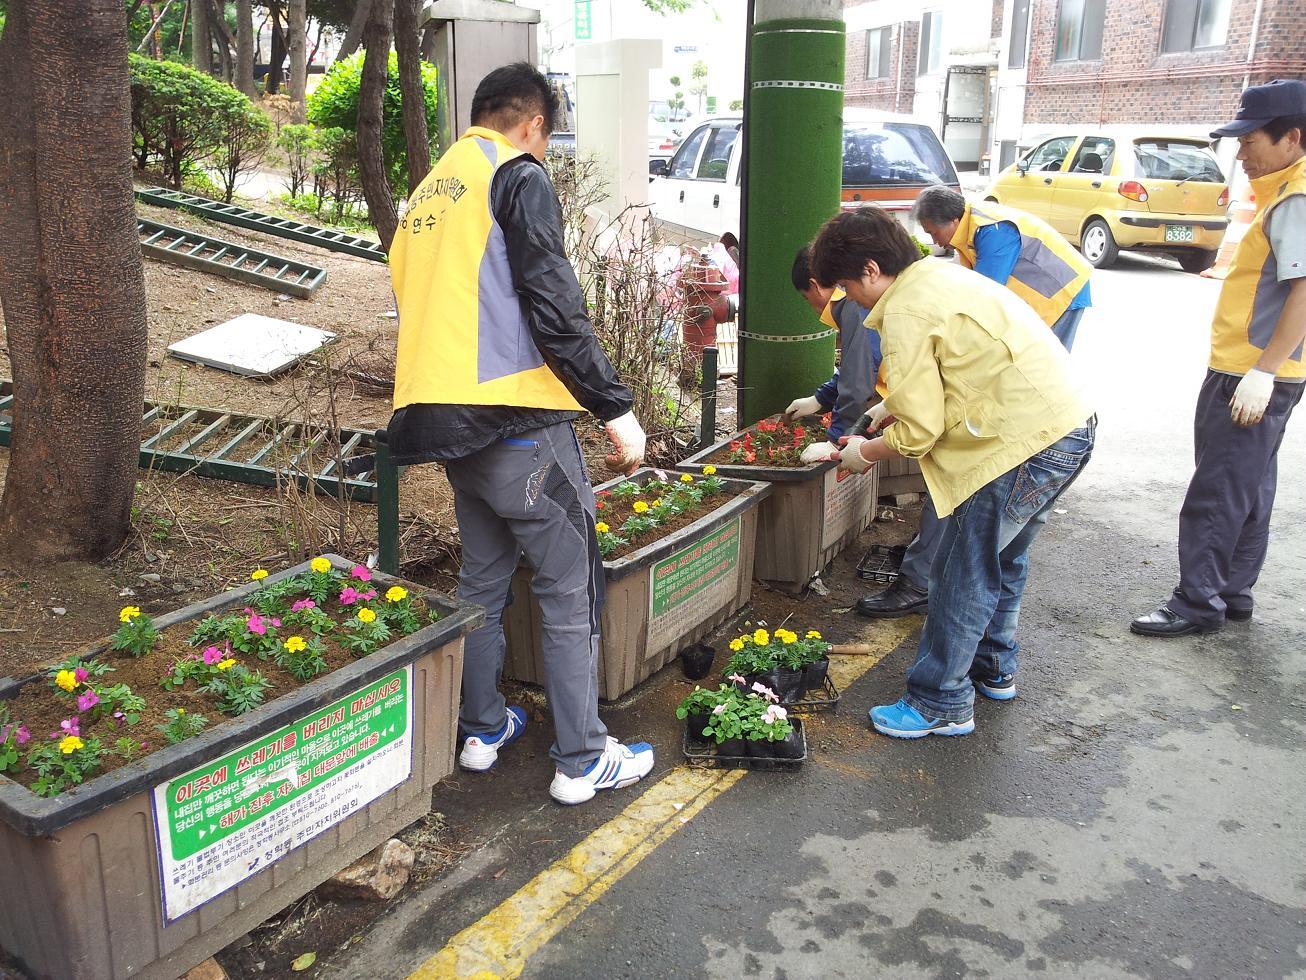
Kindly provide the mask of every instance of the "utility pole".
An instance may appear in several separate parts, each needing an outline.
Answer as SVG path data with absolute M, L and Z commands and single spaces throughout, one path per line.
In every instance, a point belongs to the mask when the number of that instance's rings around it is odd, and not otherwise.
M 836 332 L 820 322 L 791 284 L 790 271 L 795 254 L 839 208 L 842 173 L 842 118 L 845 51 L 845 31 L 842 0 L 754 0 L 750 29 L 745 101 L 742 239 L 743 267 L 740 342 L 741 346 L 739 422 L 744 425 L 784 409 L 792 398 L 810 393 L 832 374 Z

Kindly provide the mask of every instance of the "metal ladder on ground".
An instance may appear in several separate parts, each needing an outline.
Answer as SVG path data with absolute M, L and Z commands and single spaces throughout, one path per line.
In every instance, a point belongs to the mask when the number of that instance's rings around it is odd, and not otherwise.
M 147 256 L 259 286 L 302 298 L 308 298 L 327 276 L 324 269 L 195 232 L 138 218 L 138 227 L 142 250 Z
M 153 205 L 181 209 L 213 221 L 230 224 L 283 238 L 381 262 L 387 262 L 387 255 L 380 244 L 363 237 L 320 227 L 217 201 L 164 188 L 154 187 L 135 191 L 138 200 Z

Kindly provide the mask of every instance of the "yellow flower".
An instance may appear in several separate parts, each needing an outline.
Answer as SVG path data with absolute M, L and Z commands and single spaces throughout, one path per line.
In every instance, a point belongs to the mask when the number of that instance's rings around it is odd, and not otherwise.
M 324 557 L 318 557 L 313 559 L 310 563 L 311 570 L 316 573 L 327 573 L 332 567 L 330 561 Z
M 297 634 L 286 639 L 284 646 L 287 651 L 293 653 L 303 651 L 307 645 L 304 639 Z
M 250 573 L 250 578 L 255 581 L 260 581 L 268 577 L 269 573 L 266 569 L 259 568 Z
M 398 602 L 403 600 L 408 597 L 408 592 L 405 588 L 398 586 L 393 586 L 385 592 L 385 597 L 388 602 Z
M 141 616 L 141 611 L 139 607 L 133 606 L 125 606 L 120 611 L 119 618 L 121 623 L 129 623 L 135 618 Z
M 821 633 L 816 630 L 809 630 L 805 635 L 805 639 L 821 639 L 822 637 Z
M 63 738 L 59 744 L 60 749 L 63 754 L 68 755 L 84 747 L 84 742 L 79 736 L 69 735 Z
M 787 632 L 782 636 L 780 637 L 782 644 L 787 645 L 793 644 L 797 639 L 796 635 L 792 633 Z
M 693 477 L 689 474 L 682 474 L 680 477 L 680 481 L 684 483 L 693 483 Z
M 232 658 L 228 658 L 216 664 L 219 670 L 228 670 L 238 662 Z
M 74 670 L 60 670 L 56 675 L 55 679 L 56 685 L 67 692 L 71 692 L 77 687 L 78 683 Z
M 716 475 L 714 474 L 718 471 L 714 465 L 709 464 L 704 466 L 702 470 L 703 475 L 708 476 Z
M 765 629 L 758 628 L 753 634 L 752 637 L 753 642 L 760 646 L 768 645 L 770 639 L 769 635 Z
M 357 617 L 361 623 L 370 623 L 376 620 L 377 616 L 375 612 L 368 608 L 363 608 L 358 611 Z
M 664 499 L 659 497 L 654 501 L 653 506 L 656 508 L 664 506 Z
M 177 716 L 183 716 L 187 713 L 184 708 L 177 708 Z
M 737 638 L 730 641 L 729 646 L 730 650 L 737 652 L 743 649 L 744 643 L 741 639 Z
M 634 502 L 633 509 L 635 513 L 643 513 L 649 510 L 649 504 L 646 502 L 641 500 Z
M 601 534 L 609 533 L 610 529 L 608 525 L 604 522 L 596 522 L 595 529 L 596 533 Z

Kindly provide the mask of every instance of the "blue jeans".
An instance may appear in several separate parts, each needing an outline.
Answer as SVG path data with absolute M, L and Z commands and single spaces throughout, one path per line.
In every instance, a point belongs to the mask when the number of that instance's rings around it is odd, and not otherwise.
M 970 678 L 972 669 L 991 675 L 1015 673 L 1018 663 L 1015 635 L 1028 566 L 1028 551 L 1056 502 L 1086 465 L 1094 447 L 1096 418 L 978 490 L 944 520 L 945 527 L 930 572 L 930 609 L 924 626 L 916 660 L 908 673 L 906 701 L 927 717 L 963 722 L 973 715 L 974 690 Z

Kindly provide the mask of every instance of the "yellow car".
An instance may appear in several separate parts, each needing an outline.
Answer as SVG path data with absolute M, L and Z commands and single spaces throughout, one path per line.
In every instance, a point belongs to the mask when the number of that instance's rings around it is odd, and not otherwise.
M 1212 266 L 1228 223 L 1229 194 L 1226 179 L 1206 142 L 1194 136 L 1129 134 L 1093 129 L 1086 134 L 1060 135 L 1041 141 L 994 179 L 984 199 L 1033 213 L 1047 221 L 1076 245 L 1093 267 L 1104 268 L 1114 263 L 1121 249 L 1160 251 L 1175 256 L 1185 271 L 1196 273 Z

